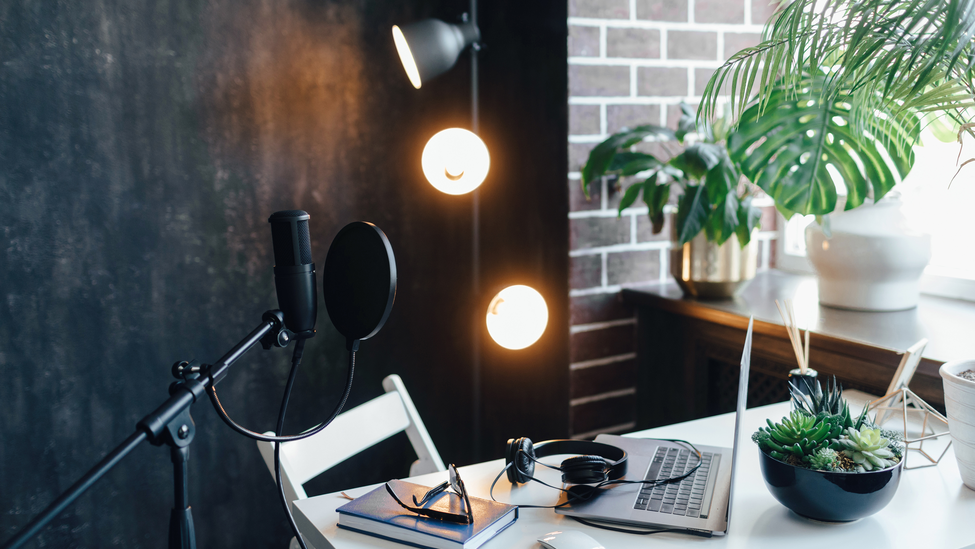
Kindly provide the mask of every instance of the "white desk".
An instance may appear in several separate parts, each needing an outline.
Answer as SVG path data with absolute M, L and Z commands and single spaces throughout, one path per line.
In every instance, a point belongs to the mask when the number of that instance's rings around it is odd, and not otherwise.
M 518 521 L 485 546 L 489 549 L 541 548 L 535 540 L 542 534 L 559 529 L 578 529 L 586 532 L 609 549 L 633 547 L 671 547 L 693 545 L 700 547 L 752 549 L 794 547 L 849 547 L 958 549 L 975 543 L 975 492 L 962 485 L 954 456 L 950 449 L 937 467 L 904 471 L 897 493 L 887 508 L 872 516 L 850 524 L 824 524 L 799 517 L 777 502 L 766 489 L 759 468 L 757 446 L 748 438 L 768 417 L 776 421 L 788 412 L 788 403 L 782 403 L 746 410 L 729 535 L 722 537 L 706 538 L 672 533 L 638 536 L 591 528 L 547 509 L 521 509 Z M 402 548 L 407 546 L 337 528 L 336 508 L 347 502 L 336 493 L 295 501 L 295 518 L 305 538 L 318 549 Z M 681 438 L 706 445 L 731 446 L 734 413 L 633 433 L 644 437 Z M 559 496 L 555 491 L 535 483 L 513 487 L 503 477 L 496 486 L 495 497 L 500 501 L 521 504 L 554 504 Z M 503 466 L 503 459 L 460 468 L 461 474 L 471 494 L 486 498 L 490 484 Z M 446 472 L 408 479 L 419 484 L 433 486 L 445 480 Z M 560 484 L 559 472 L 536 467 L 536 475 L 554 485 Z M 352 496 L 359 496 L 378 485 L 345 491 Z M 553 456 L 545 459 L 557 464 L 562 460 Z

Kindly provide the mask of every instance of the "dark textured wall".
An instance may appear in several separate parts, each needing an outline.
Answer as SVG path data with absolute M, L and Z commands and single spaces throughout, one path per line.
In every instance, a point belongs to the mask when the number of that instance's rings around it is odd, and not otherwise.
M 0 539 L 4 541 L 134 429 L 135 422 L 165 398 L 172 362 L 182 359 L 214 360 L 255 326 L 264 310 L 275 307 L 268 214 L 281 209 L 305 208 L 311 215 L 313 254 L 320 267 L 332 237 L 345 223 L 360 219 L 375 222 L 387 233 L 396 253 L 400 279 L 396 304 L 383 332 L 361 346 L 351 404 L 379 395 L 382 376 L 401 374 L 444 459 L 462 464 L 499 454 L 507 436 L 562 437 L 568 430 L 567 203 L 563 173 L 566 165 L 566 3 L 547 0 L 524 4 L 501 0 L 481 7 L 482 31 L 488 46 L 481 63 L 482 131 L 492 154 L 492 171 L 482 190 L 482 295 L 471 297 L 471 198 L 440 195 L 423 180 L 418 158 L 426 139 L 444 126 L 469 124 L 469 61 L 417 91 L 403 75 L 389 37 L 389 26 L 431 16 L 453 19 L 466 2 L 246 0 L 70 3 L 15 0 L 0 3 L 0 371 Z M 190 491 L 200 547 L 283 547 L 289 536 L 271 481 L 253 442 L 229 431 L 204 401 L 192 411 L 199 429 L 190 460 Z M 164 547 L 172 490 L 168 450 L 141 446 L 42 533 L 37 547 Z M 550 305 L 550 328 L 536 346 L 520 354 L 483 342 L 482 434 L 471 432 L 471 323 L 486 307 L 490 291 L 518 281 L 542 289 Z M 244 357 L 218 389 L 230 414 L 256 430 L 272 429 L 290 353 L 255 350 Z M 322 309 L 318 336 L 309 343 L 289 418 L 290 431 L 311 426 L 334 405 L 344 379 L 345 351 Z M 405 474 L 410 452 L 402 435 L 314 482 L 311 491 L 333 490 Z

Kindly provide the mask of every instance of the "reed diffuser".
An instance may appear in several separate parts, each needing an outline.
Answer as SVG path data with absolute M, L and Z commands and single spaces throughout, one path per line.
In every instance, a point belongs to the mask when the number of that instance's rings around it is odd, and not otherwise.
M 796 320 L 792 300 L 786 299 L 781 305 L 778 300 L 774 301 L 781 316 L 786 329 L 798 363 L 798 368 L 789 371 L 789 383 L 802 393 L 809 394 L 813 385 L 816 381 L 818 375 L 817 371 L 809 367 L 810 341 L 810 331 L 806 329 L 804 340 Z

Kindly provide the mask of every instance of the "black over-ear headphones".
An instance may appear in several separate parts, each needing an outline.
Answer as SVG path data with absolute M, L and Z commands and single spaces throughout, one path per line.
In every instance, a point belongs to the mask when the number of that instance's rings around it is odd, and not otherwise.
M 565 459 L 557 469 L 562 472 L 562 482 L 568 484 L 590 484 L 619 479 L 625 475 L 626 471 L 627 454 L 622 448 L 592 441 L 572 440 L 551 440 L 534 445 L 529 438 L 508 439 L 505 455 L 507 474 L 509 481 L 515 484 L 525 483 L 533 478 L 535 459 L 552 455 L 569 454 L 581 454 L 577 456 Z

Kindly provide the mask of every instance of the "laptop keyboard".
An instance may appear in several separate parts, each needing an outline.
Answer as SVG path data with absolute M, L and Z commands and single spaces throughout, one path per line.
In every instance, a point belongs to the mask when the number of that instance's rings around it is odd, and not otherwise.
M 708 495 L 707 484 L 711 467 L 715 454 L 704 451 L 701 464 L 697 470 L 682 481 L 656 485 L 644 485 L 637 498 L 634 509 L 644 510 L 682 516 L 706 518 L 710 505 L 704 498 Z M 680 476 L 694 467 L 697 463 L 697 455 L 689 450 L 677 448 L 660 446 L 656 451 L 645 480 L 665 479 Z

